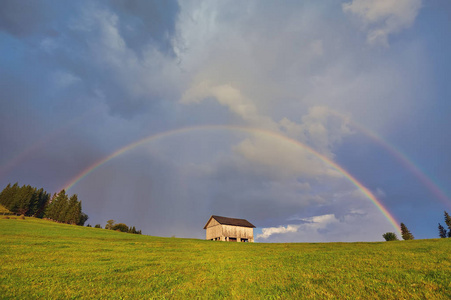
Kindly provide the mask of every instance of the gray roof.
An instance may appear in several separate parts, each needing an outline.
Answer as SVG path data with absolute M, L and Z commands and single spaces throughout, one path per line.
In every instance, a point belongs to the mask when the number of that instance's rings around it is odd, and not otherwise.
M 205 226 L 204 227 L 205 230 L 208 223 L 209 223 L 212 218 L 216 220 L 219 223 L 223 225 L 230 225 L 235 226 L 246 227 L 255 228 L 255 226 L 246 220 L 245 219 L 241 219 L 225 217 L 220 216 L 212 215 Z

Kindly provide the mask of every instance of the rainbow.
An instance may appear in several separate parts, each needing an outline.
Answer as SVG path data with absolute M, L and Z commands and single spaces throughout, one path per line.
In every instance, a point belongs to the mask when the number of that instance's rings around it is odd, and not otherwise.
M 444 204 L 451 209 L 451 199 L 444 193 L 440 187 L 429 178 L 425 174 L 418 166 L 409 159 L 407 155 L 385 140 L 374 132 L 366 128 L 362 125 L 340 113 L 335 111 L 331 111 L 336 115 L 350 122 L 351 126 L 359 131 L 386 150 L 389 153 L 408 170 L 425 186 Z
M 64 125 L 56 129 L 50 133 L 40 138 L 34 143 L 31 146 L 20 152 L 10 159 L 2 167 L 0 164 L 0 179 L 10 171 L 14 167 L 19 164 L 23 162 L 50 142 L 57 137 L 64 134 L 71 128 L 78 124 L 85 119 L 90 116 L 98 112 L 101 107 L 99 106 L 95 106 L 86 112 L 74 118 L 68 122 Z
M 377 199 L 373 193 L 360 182 L 344 169 L 332 160 L 298 141 L 272 131 L 254 128 L 228 125 L 208 125 L 204 126 L 200 126 L 186 127 L 163 132 L 146 137 L 121 148 L 104 158 L 91 165 L 85 169 L 76 176 L 67 182 L 62 189 L 68 190 L 70 189 L 81 180 L 101 166 L 112 159 L 134 148 L 146 143 L 174 135 L 193 131 L 210 130 L 229 130 L 262 135 L 285 141 L 295 145 L 319 158 L 319 159 L 339 172 L 361 191 L 377 208 L 386 218 L 391 224 L 396 231 L 400 234 L 399 223 L 383 204 Z

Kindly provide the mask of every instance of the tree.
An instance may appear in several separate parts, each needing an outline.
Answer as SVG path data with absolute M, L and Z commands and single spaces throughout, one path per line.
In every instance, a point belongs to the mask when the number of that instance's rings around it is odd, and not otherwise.
M 414 238 L 414 237 L 410 231 L 408 229 L 404 223 L 399 224 L 401 225 L 401 230 L 402 238 L 405 240 L 413 240 Z
M 80 217 L 79 223 L 77 223 L 77 225 L 84 226 L 84 223 L 89 219 L 88 215 L 83 212 L 81 212 Z M 81 202 L 79 202 L 80 204 L 80 208 L 81 206 Z
M 392 232 L 388 232 L 382 235 L 386 241 L 397 241 L 399 240 L 396 234 Z
M 128 232 L 129 230 L 128 226 L 126 224 L 122 223 L 117 223 L 119 224 L 115 224 L 112 228 L 112 230 L 113 230 L 124 232 Z
M 440 238 L 446 238 L 447 236 L 447 232 L 445 228 L 439 223 L 438 230 L 439 228 L 439 234 Z
M 105 229 L 111 230 L 113 228 L 115 221 L 111 219 L 112 220 L 108 220 L 106 226 L 105 224 Z
M 100 224 L 97 224 L 93 227 L 96 228 L 100 228 L 101 229 L 102 228 Z
M 68 206 L 65 213 L 64 222 L 70 224 L 78 224 L 80 220 L 81 210 L 81 204 L 78 200 L 78 198 L 76 194 L 75 194 L 70 197 L 68 204 Z
M 449 230 L 448 233 L 448 237 L 451 237 L 451 217 L 445 210 L 444 213 L 445 222 Z

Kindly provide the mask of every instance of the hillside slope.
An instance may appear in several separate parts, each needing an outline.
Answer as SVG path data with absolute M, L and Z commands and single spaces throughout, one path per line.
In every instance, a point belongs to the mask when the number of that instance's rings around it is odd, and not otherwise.
M 440 239 L 374 243 L 281 244 L 229 243 L 187 239 L 152 237 L 115 232 L 107 230 L 59 224 L 48 221 L 30 218 L 0 219 L 0 298 L 97 298 L 108 299 L 131 298 L 183 298 L 199 296 L 203 298 L 316 298 L 409 299 L 451 299 L 451 239 Z

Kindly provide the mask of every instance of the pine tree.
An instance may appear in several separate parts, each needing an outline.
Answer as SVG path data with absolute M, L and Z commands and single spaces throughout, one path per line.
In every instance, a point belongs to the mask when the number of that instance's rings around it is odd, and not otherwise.
M 12 209 L 15 205 L 14 200 L 14 196 L 17 192 L 19 188 L 17 181 L 15 184 L 8 189 L 4 190 L 4 194 L 2 195 L 2 199 L 3 203 L 0 204 L 4 205 L 8 210 L 13 211 Z
M 56 214 L 56 207 L 55 203 L 56 201 L 57 195 L 55 192 L 52 197 L 49 201 L 46 209 L 45 210 L 44 217 L 49 219 L 56 220 L 55 218 Z
M 53 196 L 46 213 L 46 217 L 55 221 L 61 222 L 65 222 L 65 217 L 67 212 L 68 204 L 68 198 L 65 192 L 65 190 L 63 190 Z
M 444 216 L 446 225 L 447 225 L 449 230 L 451 230 L 451 217 L 445 210 L 444 212 Z
M 447 236 L 447 232 L 445 228 L 439 223 L 438 230 L 439 228 L 439 234 L 440 238 L 446 238 Z
M 88 220 L 89 216 L 86 214 L 82 212 L 81 211 L 79 222 L 78 221 L 77 225 L 84 226 L 84 223 Z M 81 202 L 79 202 L 80 204 L 80 212 L 81 210 Z
M 42 188 L 37 191 L 37 209 L 35 213 L 34 214 L 35 217 L 39 218 L 43 218 L 45 213 L 45 211 L 49 203 L 50 198 L 50 194 L 45 191 Z
M 409 231 L 404 223 L 399 224 L 401 225 L 401 230 L 402 238 L 405 240 L 413 240 L 414 238 L 414 237 L 410 231 Z
M 6 207 L 6 203 L 7 203 L 6 199 L 8 199 L 8 196 L 10 192 L 11 188 L 11 184 L 9 183 L 2 191 L 0 194 L 0 204 Z
M 76 194 L 75 194 L 70 197 L 70 198 L 66 209 L 64 218 L 64 222 L 70 224 L 78 224 L 80 219 L 81 209 L 81 205 Z

